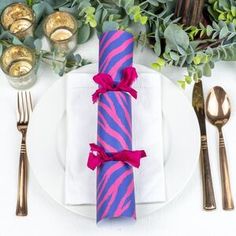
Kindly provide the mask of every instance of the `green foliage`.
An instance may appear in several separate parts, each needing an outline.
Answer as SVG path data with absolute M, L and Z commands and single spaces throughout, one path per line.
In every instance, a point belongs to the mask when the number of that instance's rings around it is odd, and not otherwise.
M 164 59 L 160 58 L 159 58 L 156 60 L 157 61 L 152 64 L 152 68 L 158 70 L 159 71 L 164 67 L 166 63 Z
M 169 24 L 167 28 L 165 29 L 164 33 L 164 37 L 166 41 L 166 52 L 174 51 L 179 52 L 184 52 L 188 49 L 189 45 L 189 39 L 188 35 L 179 25 L 175 24 Z
M 93 28 L 97 26 L 97 24 L 94 13 L 95 13 L 95 8 L 93 7 L 87 7 L 87 9 L 86 7 L 84 11 L 85 13 L 85 17 L 86 21 L 85 19 L 85 24 L 88 24 Z
M 160 70 L 166 65 L 172 65 L 187 68 L 188 73 L 183 79 L 179 80 L 180 86 L 184 88 L 193 81 L 197 81 L 203 76 L 210 76 L 215 63 L 222 60 L 229 61 L 236 61 L 236 4 L 235 0 L 211 0 L 205 1 L 205 8 L 209 14 L 208 24 L 204 25 L 200 23 L 196 26 L 185 26 L 181 25 L 174 15 L 176 0 L 73 0 L 21 0 L 30 6 L 34 10 L 36 17 L 36 28 L 34 37 L 29 37 L 22 41 L 0 27 L 0 53 L 3 48 L 13 44 L 24 44 L 34 49 L 41 59 L 47 62 L 53 66 L 55 72 L 61 75 L 69 71 L 89 63 L 78 55 L 69 55 L 67 58 L 61 59 L 56 58 L 55 52 L 47 52 L 42 50 L 41 39 L 43 35 L 42 27 L 44 18 L 49 14 L 56 10 L 66 11 L 74 15 L 78 22 L 78 35 L 77 33 L 78 45 L 87 42 L 92 34 L 95 30 L 99 34 L 106 31 L 120 29 L 129 31 L 133 33 L 137 43 L 144 47 L 150 47 L 156 55 L 158 59 L 151 65 L 155 70 Z M 7 0 L 2 0 L 0 4 L 0 11 L 13 1 Z M 131 30 L 135 26 L 135 33 Z
M 209 9 L 208 7 L 209 12 L 215 20 L 224 21 L 228 23 L 232 22 L 232 23 L 236 24 L 236 2 L 233 0 L 209 0 Z
M 142 15 L 141 11 L 141 7 L 139 6 L 134 6 L 129 9 L 129 14 L 136 24 L 138 22 L 142 24 L 143 25 L 145 25 L 148 19 L 148 17 L 143 15 Z

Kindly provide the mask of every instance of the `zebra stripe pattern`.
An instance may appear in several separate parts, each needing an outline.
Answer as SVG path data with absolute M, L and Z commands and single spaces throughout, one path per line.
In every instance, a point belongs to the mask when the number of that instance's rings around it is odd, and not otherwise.
M 110 161 L 105 163 L 97 169 L 97 221 L 107 218 L 127 217 L 136 219 L 135 207 L 134 184 L 132 167 L 120 161 Z M 124 150 L 132 150 L 132 134 L 131 111 L 131 99 L 130 95 L 124 92 L 117 92 L 111 91 L 99 96 L 98 105 L 98 126 L 97 141 L 98 145 L 102 146 L 108 154 L 112 152 L 118 152 Z M 110 31 L 105 33 L 100 37 L 99 52 L 99 72 L 110 74 L 116 83 L 120 82 L 122 75 L 122 70 L 128 66 L 132 66 L 133 58 L 133 52 L 134 40 L 132 34 L 124 31 Z

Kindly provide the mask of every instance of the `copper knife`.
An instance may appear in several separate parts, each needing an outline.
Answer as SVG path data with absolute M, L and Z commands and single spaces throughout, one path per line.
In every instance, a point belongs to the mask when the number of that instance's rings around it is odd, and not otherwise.
M 211 170 L 208 151 L 207 136 L 206 130 L 205 115 L 205 110 L 204 97 L 202 84 L 201 80 L 197 82 L 196 81 L 193 89 L 192 100 L 192 104 L 196 113 L 198 120 L 200 129 L 201 139 L 200 159 L 201 165 L 202 178 L 203 192 L 203 208 L 206 210 L 211 210 L 216 209 L 216 205 L 212 179 Z

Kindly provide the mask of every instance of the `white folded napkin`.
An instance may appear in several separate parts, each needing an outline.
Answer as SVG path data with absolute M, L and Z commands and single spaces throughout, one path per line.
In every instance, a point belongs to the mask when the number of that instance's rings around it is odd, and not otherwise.
M 97 104 L 92 104 L 92 95 L 97 88 L 97 84 L 94 83 L 92 79 L 94 74 L 73 72 L 68 75 L 67 84 L 67 143 L 65 189 L 65 203 L 73 205 L 86 204 L 96 204 L 96 172 L 87 168 L 87 160 L 89 152 L 89 143 L 96 143 L 97 127 Z M 164 201 L 165 197 L 164 165 L 163 160 L 162 119 L 162 113 L 161 76 L 155 73 L 139 73 L 138 78 L 133 87 L 138 92 L 138 96 L 137 100 L 132 98 L 132 132 L 133 150 L 138 150 L 143 149 L 147 152 L 147 157 L 141 159 L 141 164 L 139 169 L 134 168 L 134 175 L 136 203 L 150 203 Z

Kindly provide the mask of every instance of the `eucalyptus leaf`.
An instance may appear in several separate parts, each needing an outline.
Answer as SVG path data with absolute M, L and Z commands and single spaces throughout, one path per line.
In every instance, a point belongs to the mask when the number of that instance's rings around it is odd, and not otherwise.
M 58 8 L 63 6 L 67 4 L 67 3 L 71 1 L 69 0 L 45 0 L 43 1 L 47 3 L 52 6 L 53 6 L 54 9 L 58 9 Z
M 170 24 L 166 29 L 164 33 L 164 36 L 166 40 L 166 45 L 169 49 L 177 51 L 179 51 L 180 48 L 186 50 L 189 46 L 189 38 L 187 34 L 179 25 L 175 24 Z
M 157 7 L 159 6 L 159 1 L 157 0 L 148 0 L 149 3 L 154 6 Z
M 45 6 L 43 2 L 39 2 L 41 3 L 34 4 L 32 7 L 35 13 L 36 19 L 36 24 L 38 23 L 41 18 L 44 14 L 45 10 Z
M 117 22 L 109 21 L 105 21 L 102 26 L 102 31 L 105 32 L 109 31 L 116 30 L 120 27 L 119 26 Z
M 77 6 L 72 7 L 62 6 L 63 7 L 59 7 L 59 11 L 64 11 L 69 13 L 73 15 L 76 15 L 77 13 L 77 9 L 78 11 Z
M 207 25 L 206 32 L 207 36 L 210 37 L 213 31 L 213 28 L 209 25 Z
M 172 51 L 170 53 L 171 58 L 175 61 L 178 61 L 180 58 L 180 56 L 176 53 Z
M 84 11 L 86 8 L 91 6 L 91 4 L 89 0 L 82 0 L 78 1 L 78 6 L 77 7 L 79 8 L 77 8 L 80 15 L 81 15 L 85 12 Z
M 220 39 L 224 38 L 225 37 L 226 37 L 229 32 L 228 28 L 226 27 L 228 26 L 224 26 L 221 30 L 219 36 Z
M 119 0 L 119 3 L 118 3 L 120 7 L 121 7 L 127 10 L 132 6 L 134 5 L 134 0 Z
M 79 44 L 85 43 L 89 38 L 90 36 L 91 30 L 89 26 L 90 25 L 84 24 L 86 25 L 82 25 L 78 30 L 77 35 L 77 39 Z
M 22 43 L 17 37 L 13 36 L 12 43 L 15 45 L 22 45 Z
M 211 75 L 211 68 L 209 64 L 207 62 L 205 65 L 204 63 L 203 71 L 203 75 L 206 76 L 210 77 Z
M 160 56 L 161 54 L 161 46 L 160 41 L 156 41 L 156 42 L 154 46 L 154 51 L 157 56 Z

